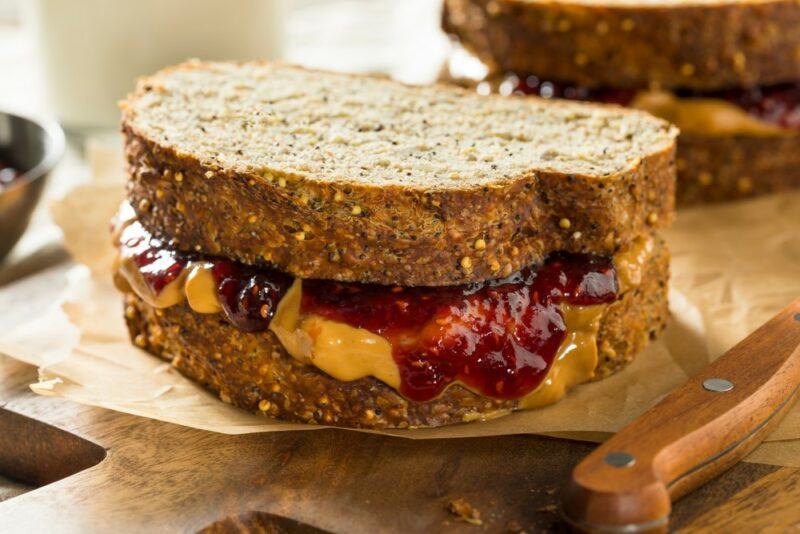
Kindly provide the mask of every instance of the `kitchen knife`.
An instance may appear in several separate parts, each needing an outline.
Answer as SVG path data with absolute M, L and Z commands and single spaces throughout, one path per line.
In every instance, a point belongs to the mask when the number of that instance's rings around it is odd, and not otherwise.
M 759 444 L 791 408 L 800 390 L 800 299 L 797 299 L 757 330 L 651 409 L 628 425 L 589 455 L 574 469 L 564 497 L 564 515 L 574 529 L 581 532 L 616 533 L 661 532 L 667 529 L 672 501 L 689 492 L 729 468 Z

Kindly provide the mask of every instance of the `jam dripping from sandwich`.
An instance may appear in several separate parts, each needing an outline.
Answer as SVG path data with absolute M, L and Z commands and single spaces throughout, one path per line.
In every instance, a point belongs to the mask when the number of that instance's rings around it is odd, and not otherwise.
M 452 382 L 457 381 L 486 396 L 499 399 L 518 399 L 534 390 L 545 378 L 567 333 L 559 304 L 586 306 L 609 303 L 616 301 L 619 290 L 616 272 L 610 259 L 582 254 L 553 254 L 540 266 L 523 270 L 503 279 L 458 286 L 408 288 L 321 280 L 303 280 L 300 314 L 313 314 L 381 335 L 389 341 L 401 376 L 400 393 L 413 401 L 428 401 L 438 396 Z M 267 330 L 278 304 L 294 281 L 290 276 L 267 267 L 253 267 L 230 261 L 177 251 L 150 235 L 136 222 L 127 228 L 121 239 L 122 253 L 134 260 L 148 286 L 157 294 L 178 277 L 191 262 L 202 261 L 210 264 L 223 312 L 229 322 L 241 331 L 256 332 Z
M 680 98 L 706 98 L 723 100 L 736 105 L 752 116 L 768 123 L 789 129 L 800 129 L 800 83 L 787 83 L 773 86 L 729 89 L 719 91 L 703 92 L 684 90 L 675 90 L 675 95 Z M 588 101 L 630 106 L 639 91 L 633 89 L 589 88 L 573 84 L 554 81 L 542 80 L 536 76 L 518 76 L 510 73 L 501 84 L 501 93 L 541 96 L 545 98 L 559 98 L 571 100 Z

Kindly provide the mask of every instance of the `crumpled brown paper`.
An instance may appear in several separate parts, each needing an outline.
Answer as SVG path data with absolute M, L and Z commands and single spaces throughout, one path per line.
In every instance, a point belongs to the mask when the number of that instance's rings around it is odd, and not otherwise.
M 660 340 L 650 345 L 625 371 L 598 382 L 579 386 L 562 402 L 540 410 L 516 413 L 487 421 L 430 429 L 383 431 L 388 434 L 412 438 L 446 438 L 528 433 L 538 433 L 599 440 L 622 427 L 748 334 L 800 293 L 800 193 L 726 206 L 683 211 L 667 236 L 673 253 L 671 303 L 672 321 Z M 90 154 L 96 180 L 80 187 L 53 208 L 54 217 L 65 232 L 65 245 L 78 263 L 65 274 L 63 268 L 47 271 L 0 292 L 0 309 L 13 302 L 19 311 L 14 328 L 0 334 L 0 351 L 40 367 L 40 382 L 31 386 L 35 392 L 192 427 L 232 434 L 284 430 L 315 429 L 319 426 L 287 423 L 252 415 L 225 404 L 163 362 L 131 345 L 123 322 L 120 294 L 113 288 L 109 271 L 112 254 L 107 224 L 123 196 L 122 164 L 118 152 L 105 149 Z M 800 408 L 795 408 L 768 440 L 773 442 L 755 452 L 758 461 L 800 467 Z M 48 298 L 34 297 L 46 291 Z

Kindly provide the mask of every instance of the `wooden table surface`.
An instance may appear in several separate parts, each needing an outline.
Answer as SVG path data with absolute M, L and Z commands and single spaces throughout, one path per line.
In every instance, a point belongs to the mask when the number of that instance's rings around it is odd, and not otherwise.
M 557 532 L 565 530 L 558 513 L 560 489 L 573 465 L 593 448 L 593 444 L 533 436 L 440 440 L 411 440 L 337 430 L 324 430 L 231 436 L 191 429 L 32 394 L 26 386 L 37 378 L 34 368 L 0 356 L 0 473 L 17 481 L 11 492 L 23 493 L 0 502 L 0 532 L 192 532 L 210 528 L 221 533 L 260 528 L 264 531 L 313 532 L 319 529 L 337 532 Z M 675 503 L 672 528 L 693 532 L 800 532 L 800 470 L 742 462 L 718 479 Z M 449 511 L 450 503 L 462 498 L 479 512 L 482 525 L 471 525 Z
M 559 490 L 573 465 L 592 449 L 592 444 L 533 436 L 417 441 L 335 430 L 230 436 L 195 430 L 32 394 L 27 386 L 36 380 L 36 369 L 0 355 L 0 532 L 190 532 L 207 528 L 213 531 L 315 532 L 320 529 L 338 532 L 564 531 L 558 515 Z M 744 463 L 675 504 L 672 528 L 693 532 L 800 532 L 800 470 Z M 32 67 L 33 51 L 19 27 L 0 25 L 0 69 L 4 74 L 0 90 L 0 107 L 35 115 L 42 112 L 40 79 Z M 31 271 L 66 260 L 45 212 L 41 212 L 12 260 L 0 270 L 0 287 Z M 337 46 L 307 46 L 296 49 L 293 58 L 320 66 L 361 69 L 375 69 L 373 62 L 346 52 L 355 48 L 345 40 Z M 49 188 L 48 197 L 58 196 L 85 176 L 78 146 L 74 145 Z M 436 60 L 428 44 L 412 41 L 406 50 L 407 62 L 385 70 L 412 79 Z M 480 513 L 481 525 L 470 524 L 449 511 L 450 503 L 461 498 Z M 313 22 L 295 31 L 298 43 L 340 38 L 315 32 Z M 352 10 L 363 10 L 366 0 L 341 1 Z M 384 50 L 384 61 L 390 61 L 395 50 Z M 311 12 L 314 0 L 303 0 L 302 5 Z

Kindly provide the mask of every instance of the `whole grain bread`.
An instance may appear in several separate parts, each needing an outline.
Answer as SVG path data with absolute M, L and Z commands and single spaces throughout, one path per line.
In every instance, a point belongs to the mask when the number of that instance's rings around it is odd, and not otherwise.
M 444 0 L 443 29 L 459 38 L 462 44 L 495 70 L 537 75 L 545 79 L 576 83 L 589 87 L 644 88 L 655 84 L 662 87 L 706 90 L 800 81 L 800 3 L 795 0 Z
M 787 129 L 782 132 L 767 136 L 742 134 L 726 135 L 683 132 L 678 136 L 676 165 L 677 169 L 676 202 L 678 207 L 698 204 L 738 200 L 800 187 L 800 133 Z M 456 76 L 447 64 L 443 68 L 438 79 L 443 83 L 450 83 L 475 91 L 479 83 L 487 82 L 491 91 L 500 93 L 499 88 L 506 76 L 493 76 L 480 81 Z
M 459 88 L 441 86 L 411 87 L 381 78 L 328 73 L 271 63 L 213 63 L 189 62 L 144 79 L 122 105 L 130 200 L 142 224 L 154 235 L 171 240 L 176 247 L 226 257 L 253 264 L 268 263 L 298 277 L 408 285 L 443 285 L 498 277 L 540 261 L 553 250 L 609 254 L 672 220 L 674 208 L 674 145 L 677 132 L 673 127 L 644 113 L 607 106 L 481 96 Z
M 733 200 L 800 187 L 800 135 L 792 134 L 765 137 L 745 135 L 717 137 L 682 133 L 678 140 L 678 181 L 676 194 L 678 203 L 683 206 L 704 203 Z
M 135 344 L 168 361 L 182 373 L 216 393 L 224 401 L 249 411 L 289 420 L 338 426 L 370 428 L 398 428 L 442 425 L 460 422 L 515 409 L 516 401 L 498 401 L 478 395 L 457 385 L 451 386 L 438 398 L 429 402 L 409 402 L 390 387 L 373 378 L 342 382 L 288 355 L 272 332 L 248 333 L 236 329 L 220 315 L 197 314 L 184 304 L 157 311 L 132 294 L 127 294 L 125 315 L 131 338 Z M 662 241 L 656 247 L 643 272 L 641 284 L 608 307 L 602 318 L 598 336 L 599 360 L 596 378 L 608 376 L 628 364 L 643 347 L 663 329 L 668 316 L 667 302 L 668 252 Z

